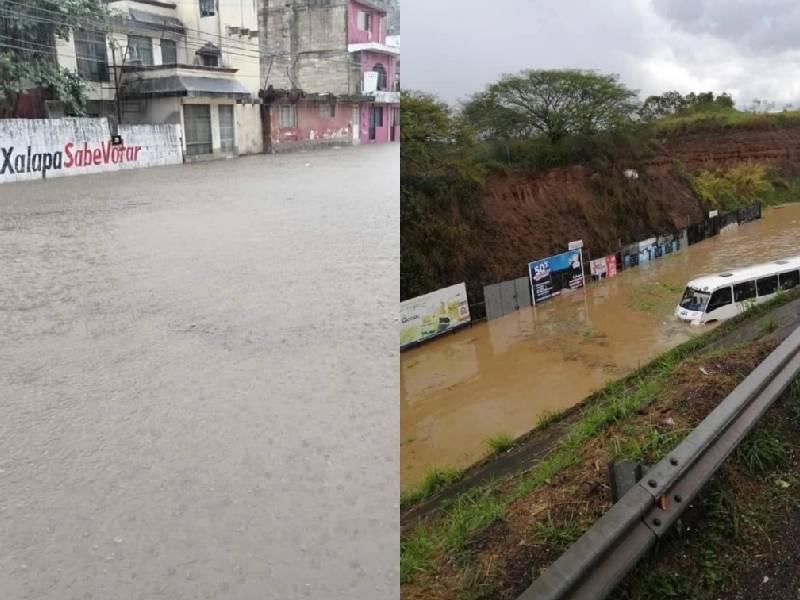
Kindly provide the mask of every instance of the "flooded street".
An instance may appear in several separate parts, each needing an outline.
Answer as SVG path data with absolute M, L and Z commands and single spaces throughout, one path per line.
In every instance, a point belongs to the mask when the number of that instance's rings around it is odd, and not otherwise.
M 687 281 L 698 275 L 800 253 L 800 203 L 764 211 L 764 219 L 743 225 L 645 265 L 621 272 L 618 276 L 579 291 L 436 340 L 401 355 L 401 488 L 418 483 L 429 468 L 447 466 L 464 467 L 478 460 L 485 451 L 484 439 L 502 432 L 516 437 L 531 429 L 544 414 L 574 405 L 606 382 L 625 374 L 663 351 L 707 329 L 683 325 L 671 316 Z
M 397 310 L 399 259 L 399 145 L 387 144 L 284 156 L 257 156 L 228 161 L 0 186 L 0 598 L 12 600 L 126 599 L 396 599 L 399 585 L 398 449 L 397 429 Z

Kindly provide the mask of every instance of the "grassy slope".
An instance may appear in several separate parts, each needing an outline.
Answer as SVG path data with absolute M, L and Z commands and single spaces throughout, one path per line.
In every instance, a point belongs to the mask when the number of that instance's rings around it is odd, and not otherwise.
M 582 446 L 604 432 L 611 425 L 621 423 L 648 405 L 653 399 L 664 391 L 668 381 L 680 364 L 745 321 L 757 318 L 775 306 L 786 302 L 789 297 L 783 296 L 741 316 L 702 336 L 689 341 L 661 355 L 645 366 L 623 379 L 608 385 L 586 400 L 583 414 L 547 458 L 530 471 L 505 484 L 495 482 L 460 496 L 445 509 L 442 516 L 429 522 L 424 521 L 403 536 L 401 548 L 401 578 L 404 584 L 412 583 L 417 575 L 429 572 L 445 556 L 460 557 L 478 535 L 504 516 L 514 503 L 550 481 L 565 469 L 580 464 Z M 638 450 L 660 447 L 667 443 L 678 443 L 676 438 L 643 441 Z M 638 451 L 634 446 L 618 448 L 618 455 L 632 456 Z

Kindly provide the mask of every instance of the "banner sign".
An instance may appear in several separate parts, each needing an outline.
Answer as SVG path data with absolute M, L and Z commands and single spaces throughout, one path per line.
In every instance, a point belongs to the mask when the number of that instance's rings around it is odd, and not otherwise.
M 606 267 L 606 277 L 613 277 L 617 275 L 617 260 L 616 255 L 610 255 L 605 257 Z
M 656 239 L 655 237 L 639 242 L 639 259 L 638 264 L 643 264 L 655 259 L 656 257 L 655 253 Z
M 470 316 L 465 283 L 460 283 L 430 293 L 401 302 L 401 320 L 400 343 L 402 347 L 434 337 L 470 321 Z
M 605 258 L 598 258 L 590 261 L 590 272 L 594 280 L 595 279 L 601 279 L 607 275 L 607 267 Z
M 567 252 L 529 263 L 529 276 L 531 284 L 532 296 L 534 304 L 550 298 L 559 295 L 563 289 L 577 289 L 583 287 L 584 283 L 582 264 L 582 250 L 572 250 Z
M 615 255 L 610 255 L 602 258 L 595 259 L 590 262 L 590 271 L 593 279 L 598 280 L 604 278 L 617 276 L 617 263 Z

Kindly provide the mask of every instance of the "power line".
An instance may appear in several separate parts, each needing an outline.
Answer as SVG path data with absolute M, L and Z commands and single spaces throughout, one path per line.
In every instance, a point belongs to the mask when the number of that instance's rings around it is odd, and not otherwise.
M 42 8 L 35 8 L 34 11 L 57 15 L 61 18 L 59 20 L 49 19 L 39 16 L 27 15 L 28 18 L 58 25 L 68 25 L 73 23 L 88 25 L 95 28 L 99 23 L 108 23 L 116 18 L 131 23 L 137 23 L 136 21 L 119 15 L 108 14 L 106 19 L 99 20 L 95 19 L 77 17 L 71 20 L 66 13 L 59 11 L 55 11 Z M 251 49 L 256 50 L 260 47 L 258 42 L 247 42 L 243 40 L 229 40 L 229 43 L 240 50 L 247 51 Z M 230 39 L 230 36 L 224 36 L 218 33 L 211 33 L 196 29 L 183 26 L 184 31 L 188 31 L 205 36 L 222 40 L 222 38 Z M 0 0 L 0 9 L 2 9 L 2 4 L 9 4 L 30 9 L 31 7 L 15 0 Z M 105 32 L 112 32 L 114 25 L 108 24 L 112 29 L 106 29 Z M 236 44 L 241 44 L 241 46 L 236 46 Z
M 225 44 L 221 44 L 228 55 L 260 60 L 261 55 L 256 51 L 252 51 L 240 48 L 234 45 L 232 46 L 233 50 L 225 46 Z M 185 43 L 187 47 L 197 49 L 201 48 L 211 41 L 210 39 L 197 37 L 188 35 L 182 35 L 183 39 L 181 43 Z M 106 34 L 115 33 L 122 35 L 126 34 L 112 29 L 101 31 Z M 57 23 L 49 19 L 37 18 L 33 19 L 47 23 Z M 0 13 L 0 17 L 4 16 L 9 17 L 14 16 L 9 13 Z M 216 39 L 219 36 L 213 35 L 212 37 Z M 170 38 L 156 38 L 159 39 L 172 39 Z

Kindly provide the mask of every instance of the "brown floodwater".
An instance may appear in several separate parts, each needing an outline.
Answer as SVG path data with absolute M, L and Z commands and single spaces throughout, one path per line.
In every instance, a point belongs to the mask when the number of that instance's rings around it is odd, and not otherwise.
M 720 235 L 565 296 L 463 330 L 401 354 L 401 485 L 404 489 L 419 482 L 429 468 L 447 466 L 464 467 L 478 460 L 485 452 L 485 439 L 501 432 L 516 437 L 531 429 L 545 413 L 570 407 L 607 382 L 623 375 L 660 353 L 708 329 L 679 323 L 672 314 L 687 281 L 701 274 L 743 266 L 800 252 L 800 203 L 763 211 L 763 219 L 724 231 Z

